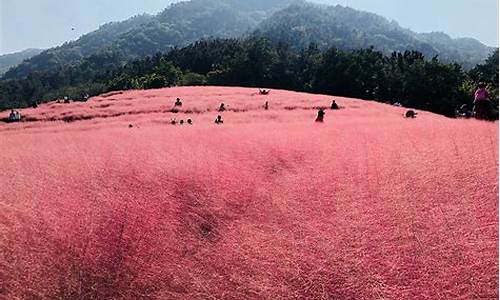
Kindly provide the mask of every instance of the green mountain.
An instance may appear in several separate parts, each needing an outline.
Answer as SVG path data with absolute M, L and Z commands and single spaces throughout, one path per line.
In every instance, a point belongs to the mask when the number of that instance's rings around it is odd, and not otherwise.
M 320 49 L 335 47 L 344 50 L 374 47 L 385 54 L 389 54 L 394 51 L 417 50 L 429 58 L 436 56 L 447 62 L 458 62 L 468 69 L 483 61 L 494 50 L 473 39 L 452 39 L 444 33 L 419 34 L 403 28 L 396 23 L 375 14 L 340 6 L 311 5 L 302 0 L 192 0 L 173 4 L 157 15 L 139 15 L 125 21 L 106 24 L 79 39 L 45 51 L 23 62 L 6 72 L 2 79 L 17 79 L 24 78 L 35 72 L 55 71 L 83 63 L 90 57 L 99 71 L 106 71 L 120 66 L 130 61 L 187 45 L 201 39 L 212 38 L 231 38 L 252 35 L 260 35 L 276 42 L 284 42 L 297 49 L 307 48 L 310 43 L 316 43 Z
M 93 55 L 112 56 L 116 59 L 112 63 L 123 63 L 160 52 L 165 52 L 174 47 L 187 45 L 200 39 L 214 37 L 238 37 L 255 29 L 259 23 L 276 11 L 294 3 L 302 3 L 302 0 L 246 0 L 194 0 L 172 4 L 162 12 L 155 16 L 145 14 L 136 16 L 123 22 L 109 23 L 75 41 L 67 43 L 59 47 L 49 49 L 16 67 L 5 74 L 4 79 L 23 78 L 35 71 L 45 71 L 57 69 L 66 65 L 78 63 L 84 58 Z
M 264 36 L 276 42 L 291 44 L 300 49 L 306 47 L 311 43 L 315 43 L 321 48 L 335 47 L 344 50 L 366 48 L 371 46 L 387 55 L 395 51 L 415 50 L 423 53 L 426 57 L 431 58 L 437 55 L 442 60 L 449 62 L 457 62 L 466 68 L 470 68 L 482 62 L 493 52 L 494 48 L 488 47 L 473 39 L 468 38 L 454 39 L 443 33 L 427 33 L 419 34 L 403 28 L 395 21 L 390 22 L 385 18 L 375 14 L 356 10 L 348 7 L 304 4 L 306 5 L 293 5 L 274 14 L 259 25 L 254 34 Z
M 23 62 L 24 60 L 29 59 L 41 53 L 44 50 L 38 49 L 28 49 L 26 50 L 14 53 L 4 55 L 0 55 L 0 75 L 4 74 L 6 72 L 11 68 L 16 66 Z

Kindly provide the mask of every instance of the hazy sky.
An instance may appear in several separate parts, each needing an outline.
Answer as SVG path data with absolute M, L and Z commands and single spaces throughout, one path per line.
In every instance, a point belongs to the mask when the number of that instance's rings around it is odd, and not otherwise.
M 106 22 L 123 20 L 129 17 L 143 12 L 152 13 L 157 13 L 174 1 L 170 0 L 0 0 L 0 54 L 4 54 L 18 51 L 28 48 L 48 48 L 76 38 L 95 29 Z M 418 32 L 443 31 L 454 37 L 473 37 L 490 46 L 498 46 L 498 0 L 313 0 L 317 2 L 346 5 L 379 14 L 391 20 L 395 20 L 402 26 Z M 73 26 L 76 30 L 72 31 Z

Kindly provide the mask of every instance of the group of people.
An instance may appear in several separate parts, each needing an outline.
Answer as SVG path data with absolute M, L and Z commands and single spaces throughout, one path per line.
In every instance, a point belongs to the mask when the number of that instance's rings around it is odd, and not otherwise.
M 190 118 L 185 121 L 182 119 L 179 121 L 178 121 L 174 118 L 175 119 L 171 119 L 171 122 L 170 120 L 171 125 L 178 125 L 176 124 L 182 125 L 186 124 L 190 125 L 194 125 L 193 124 L 192 118 L 191 120 Z
M 316 122 L 324 122 L 324 118 L 326 114 L 325 110 L 324 108 L 320 108 L 317 115 Z M 218 125 L 220 125 L 224 123 L 224 121 L 221 115 L 218 115 L 214 123 Z M 336 100 L 332 100 L 331 106 L 329 107 L 333 110 L 337 110 L 340 109 L 340 108 L 336 102 Z M 182 100 L 179 98 L 177 98 L 174 104 L 174 109 L 180 107 L 182 107 Z M 226 105 L 223 103 L 221 103 L 217 111 L 221 113 L 226 111 Z M 184 124 L 184 120 L 180 120 L 179 123 L 176 119 L 172 119 L 171 122 L 172 125 L 176 125 L 178 124 L 182 125 Z M 266 101 L 264 105 L 264 110 L 269 110 L 269 101 Z M 186 124 L 193 125 L 193 121 L 190 119 L 188 119 Z M 261 92 L 264 90 L 258 90 Z
M 456 111 L 456 117 L 461 118 L 469 118 L 474 117 L 481 120 L 491 120 L 493 117 L 493 106 L 489 96 L 489 92 L 485 83 L 481 82 L 478 86 L 474 94 L 474 98 L 472 110 L 468 104 L 464 104 L 459 107 Z
M 324 122 L 324 118 L 326 114 L 325 110 L 324 108 L 320 108 L 317 115 L 316 122 Z M 221 115 L 218 115 L 214 123 L 218 125 L 224 124 L 224 120 L 223 120 Z M 329 107 L 333 110 L 337 110 L 340 109 L 340 108 L 336 102 L 336 100 L 332 100 L 331 106 Z M 180 98 L 177 98 L 174 104 L 174 107 L 182 107 L 182 102 Z M 226 111 L 226 107 L 224 103 L 221 103 L 219 107 L 218 112 L 224 112 Z M 264 105 L 264 110 L 269 110 L 269 103 L 267 100 Z M 192 119 L 188 119 L 187 122 L 189 125 L 193 125 Z M 171 122 L 172 125 L 176 125 L 177 121 L 174 119 L 172 119 Z M 185 124 L 183 120 L 182 119 L 179 123 L 181 125 Z
M 467 104 L 463 104 L 456 112 L 457 117 L 462 117 L 467 118 L 474 117 L 483 120 L 491 120 L 493 116 L 493 109 L 486 84 L 480 81 L 474 95 L 473 109 L 471 111 Z M 16 122 L 21 121 L 22 117 L 20 113 L 15 110 L 11 110 L 8 119 L 9 122 Z M 319 108 L 317 115 L 316 122 L 324 122 L 324 120 L 326 113 L 324 108 Z M 183 126 L 186 122 L 189 125 L 193 125 L 193 119 L 187 119 L 185 123 L 184 120 L 177 121 L 176 119 L 172 119 L 170 124 L 175 125 L 179 124 Z M 182 99 L 177 98 L 174 104 L 174 111 L 183 106 Z M 417 114 L 414 110 L 410 110 L 405 113 L 405 117 L 410 118 L 415 118 Z M 225 103 L 221 103 L 217 111 L 221 113 L 227 111 Z M 330 108 L 332 110 L 336 110 L 341 109 L 333 99 Z M 215 121 L 215 124 L 223 124 L 224 122 L 221 115 L 218 115 Z M 271 90 L 259 89 L 259 93 L 262 95 L 268 95 Z M 264 110 L 269 110 L 269 103 L 267 100 L 264 105 Z M 64 102 L 69 104 L 69 98 L 64 96 Z M 396 106 L 402 106 L 399 102 L 392 104 Z M 84 95 L 87 100 L 89 95 Z
M 15 110 L 11 110 L 10 115 L 9 113 L 8 121 L 11 122 L 17 122 L 21 121 L 22 117 L 20 113 L 19 112 Z
M 324 122 L 324 118 L 326 114 L 326 112 L 324 108 L 320 108 L 317 115 L 316 122 L 320 122 L 320 123 Z M 336 110 L 340 109 L 340 108 L 336 102 L 336 100 L 332 100 L 332 102 L 330 108 L 332 110 Z

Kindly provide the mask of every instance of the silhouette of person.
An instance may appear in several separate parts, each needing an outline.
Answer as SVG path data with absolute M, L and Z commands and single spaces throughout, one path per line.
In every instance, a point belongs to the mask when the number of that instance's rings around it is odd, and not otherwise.
M 10 114 L 9 115 L 9 119 L 10 121 L 14 121 L 16 117 L 16 114 L 14 110 L 11 110 Z
M 326 113 L 325 112 L 323 108 L 320 108 L 318 112 L 318 115 L 316 119 L 316 122 L 324 122 L 324 117 Z
M 225 122 L 222 120 L 222 116 L 220 115 L 218 115 L 215 121 L 216 124 L 222 124 Z
M 334 99 L 333 101 L 332 99 L 331 109 L 334 110 L 338 110 L 339 108 L 339 107 Z
M 406 110 L 405 117 L 408 118 L 416 118 L 417 113 L 416 112 L 412 110 L 408 110 L 407 112 Z
M 192 119 L 187 119 L 187 123 L 190 125 L 193 125 L 193 123 Z
M 268 110 L 269 109 L 269 105 L 268 101 L 266 101 L 264 106 L 265 110 Z
M 226 111 L 225 104 L 223 103 L 221 103 L 219 108 L 218 111 L 221 112 L 222 112 Z
M 182 106 L 182 100 L 181 102 L 180 98 L 177 98 L 175 103 L 174 106 L 180 106 L 178 107 Z

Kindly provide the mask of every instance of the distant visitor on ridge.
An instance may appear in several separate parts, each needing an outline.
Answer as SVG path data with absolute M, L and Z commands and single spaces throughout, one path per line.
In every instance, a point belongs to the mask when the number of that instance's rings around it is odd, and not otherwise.
M 407 112 L 406 110 L 405 117 L 408 118 L 416 118 L 417 114 L 414 110 L 408 110 Z
M 270 90 L 263 89 L 259 89 L 259 93 L 262 95 L 268 95 L 270 92 Z

